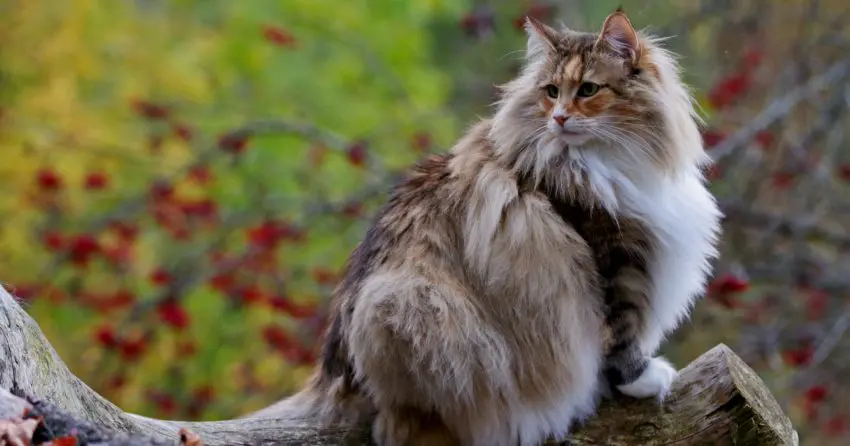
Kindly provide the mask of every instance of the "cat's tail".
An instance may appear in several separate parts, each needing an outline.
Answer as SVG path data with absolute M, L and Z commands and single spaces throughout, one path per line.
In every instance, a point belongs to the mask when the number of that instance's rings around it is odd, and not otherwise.
M 361 423 L 369 419 L 374 413 L 371 401 L 363 394 L 347 387 L 341 382 L 342 378 L 331 378 L 317 371 L 300 391 L 280 401 L 260 410 L 241 417 L 244 418 L 271 418 L 306 422 L 311 424 L 334 425 L 352 425 Z

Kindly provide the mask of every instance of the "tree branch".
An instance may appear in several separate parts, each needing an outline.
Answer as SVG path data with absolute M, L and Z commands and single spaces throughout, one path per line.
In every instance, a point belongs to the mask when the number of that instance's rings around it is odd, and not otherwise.
M 746 147 L 758 133 L 785 116 L 792 112 L 799 103 L 814 96 L 827 87 L 837 82 L 850 74 L 850 60 L 844 59 L 835 63 L 820 75 L 811 79 L 803 85 L 799 86 L 772 102 L 746 125 L 711 149 L 710 155 L 716 164 L 738 152 L 741 148 Z
M 61 411 L 60 417 L 80 419 L 83 426 L 93 425 L 116 432 L 112 437 L 99 434 L 104 438 L 120 438 L 124 440 L 98 444 L 158 444 L 164 441 L 177 444 L 181 427 L 198 434 L 209 445 L 299 444 L 304 445 L 369 445 L 369 427 L 322 427 L 308 420 L 291 420 L 276 418 L 247 418 L 209 422 L 189 422 L 158 420 L 126 413 L 99 395 L 72 374 L 47 341 L 37 325 L 4 289 L 0 286 L 0 416 L 6 417 L 33 403 L 11 394 L 21 395 L 46 401 L 45 407 Z M 725 345 L 720 344 L 697 359 L 681 371 L 670 396 L 661 405 L 651 400 L 629 400 L 605 401 L 597 415 L 576 431 L 571 441 L 576 445 L 624 445 L 628 444 L 659 445 L 677 444 L 798 445 L 797 434 L 775 400 L 757 375 Z

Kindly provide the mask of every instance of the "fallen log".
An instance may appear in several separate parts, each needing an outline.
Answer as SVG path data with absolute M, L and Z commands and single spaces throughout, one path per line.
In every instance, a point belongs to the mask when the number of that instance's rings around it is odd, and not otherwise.
M 69 371 L 33 320 L 7 291 L 0 286 L 0 419 L 18 415 L 24 407 L 36 408 L 49 419 L 62 419 L 62 426 L 73 427 L 67 420 L 77 419 L 84 429 L 101 430 L 92 434 L 102 437 L 100 445 L 134 444 L 141 445 L 178 444 L 180 428 L 185 428 L 199 435 L 206 445 L 369 445 L 368 426 L 348 428 L 319 426 L 309 420 L 292 421 L 271 416 L 207 422 L 157 420 L 125 412 L 99 395 Z M 670 394 L 662 404 L 652 400 L 637 400 L 621 398 L 603 403 L 597 415 L 576 430 L 571 439 L 573 445 L 766 445 L 798 445 L 797 433 L 759 376 L 725 345 L 720 344 L 700 356 L 681 371 Z

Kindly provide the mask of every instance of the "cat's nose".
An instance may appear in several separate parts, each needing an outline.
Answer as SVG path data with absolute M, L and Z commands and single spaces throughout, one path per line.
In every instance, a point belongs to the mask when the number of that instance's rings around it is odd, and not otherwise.
M 556 114 L 552 116 L 555 121 L 556 122 L 557 122 L 559 126 L 563 126 L 568 119 L 568 116 L 563 114 Z

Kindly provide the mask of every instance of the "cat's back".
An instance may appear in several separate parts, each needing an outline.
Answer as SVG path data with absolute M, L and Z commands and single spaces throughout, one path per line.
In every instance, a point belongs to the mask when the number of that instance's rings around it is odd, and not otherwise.
M 349 281 L 356 280 L 366 273 L 366 269 L 372 272 L 381 267 L 395 268 L 406 262 L 416 261 L 425 258 L 440 259 L 448 263 L 458 263 L 462 254 L 462 222 L 465 217 L 473 187 L 482 164 L 490 155 L 486 136 L 488 123 L 483 121 L 469 130 L 452 151 L 426 155 L 408 168 L 390 190 L 386 201 L 376 213 L 364 238 L 356 248 L 350 261 L 353 271 L 349 272 Z

